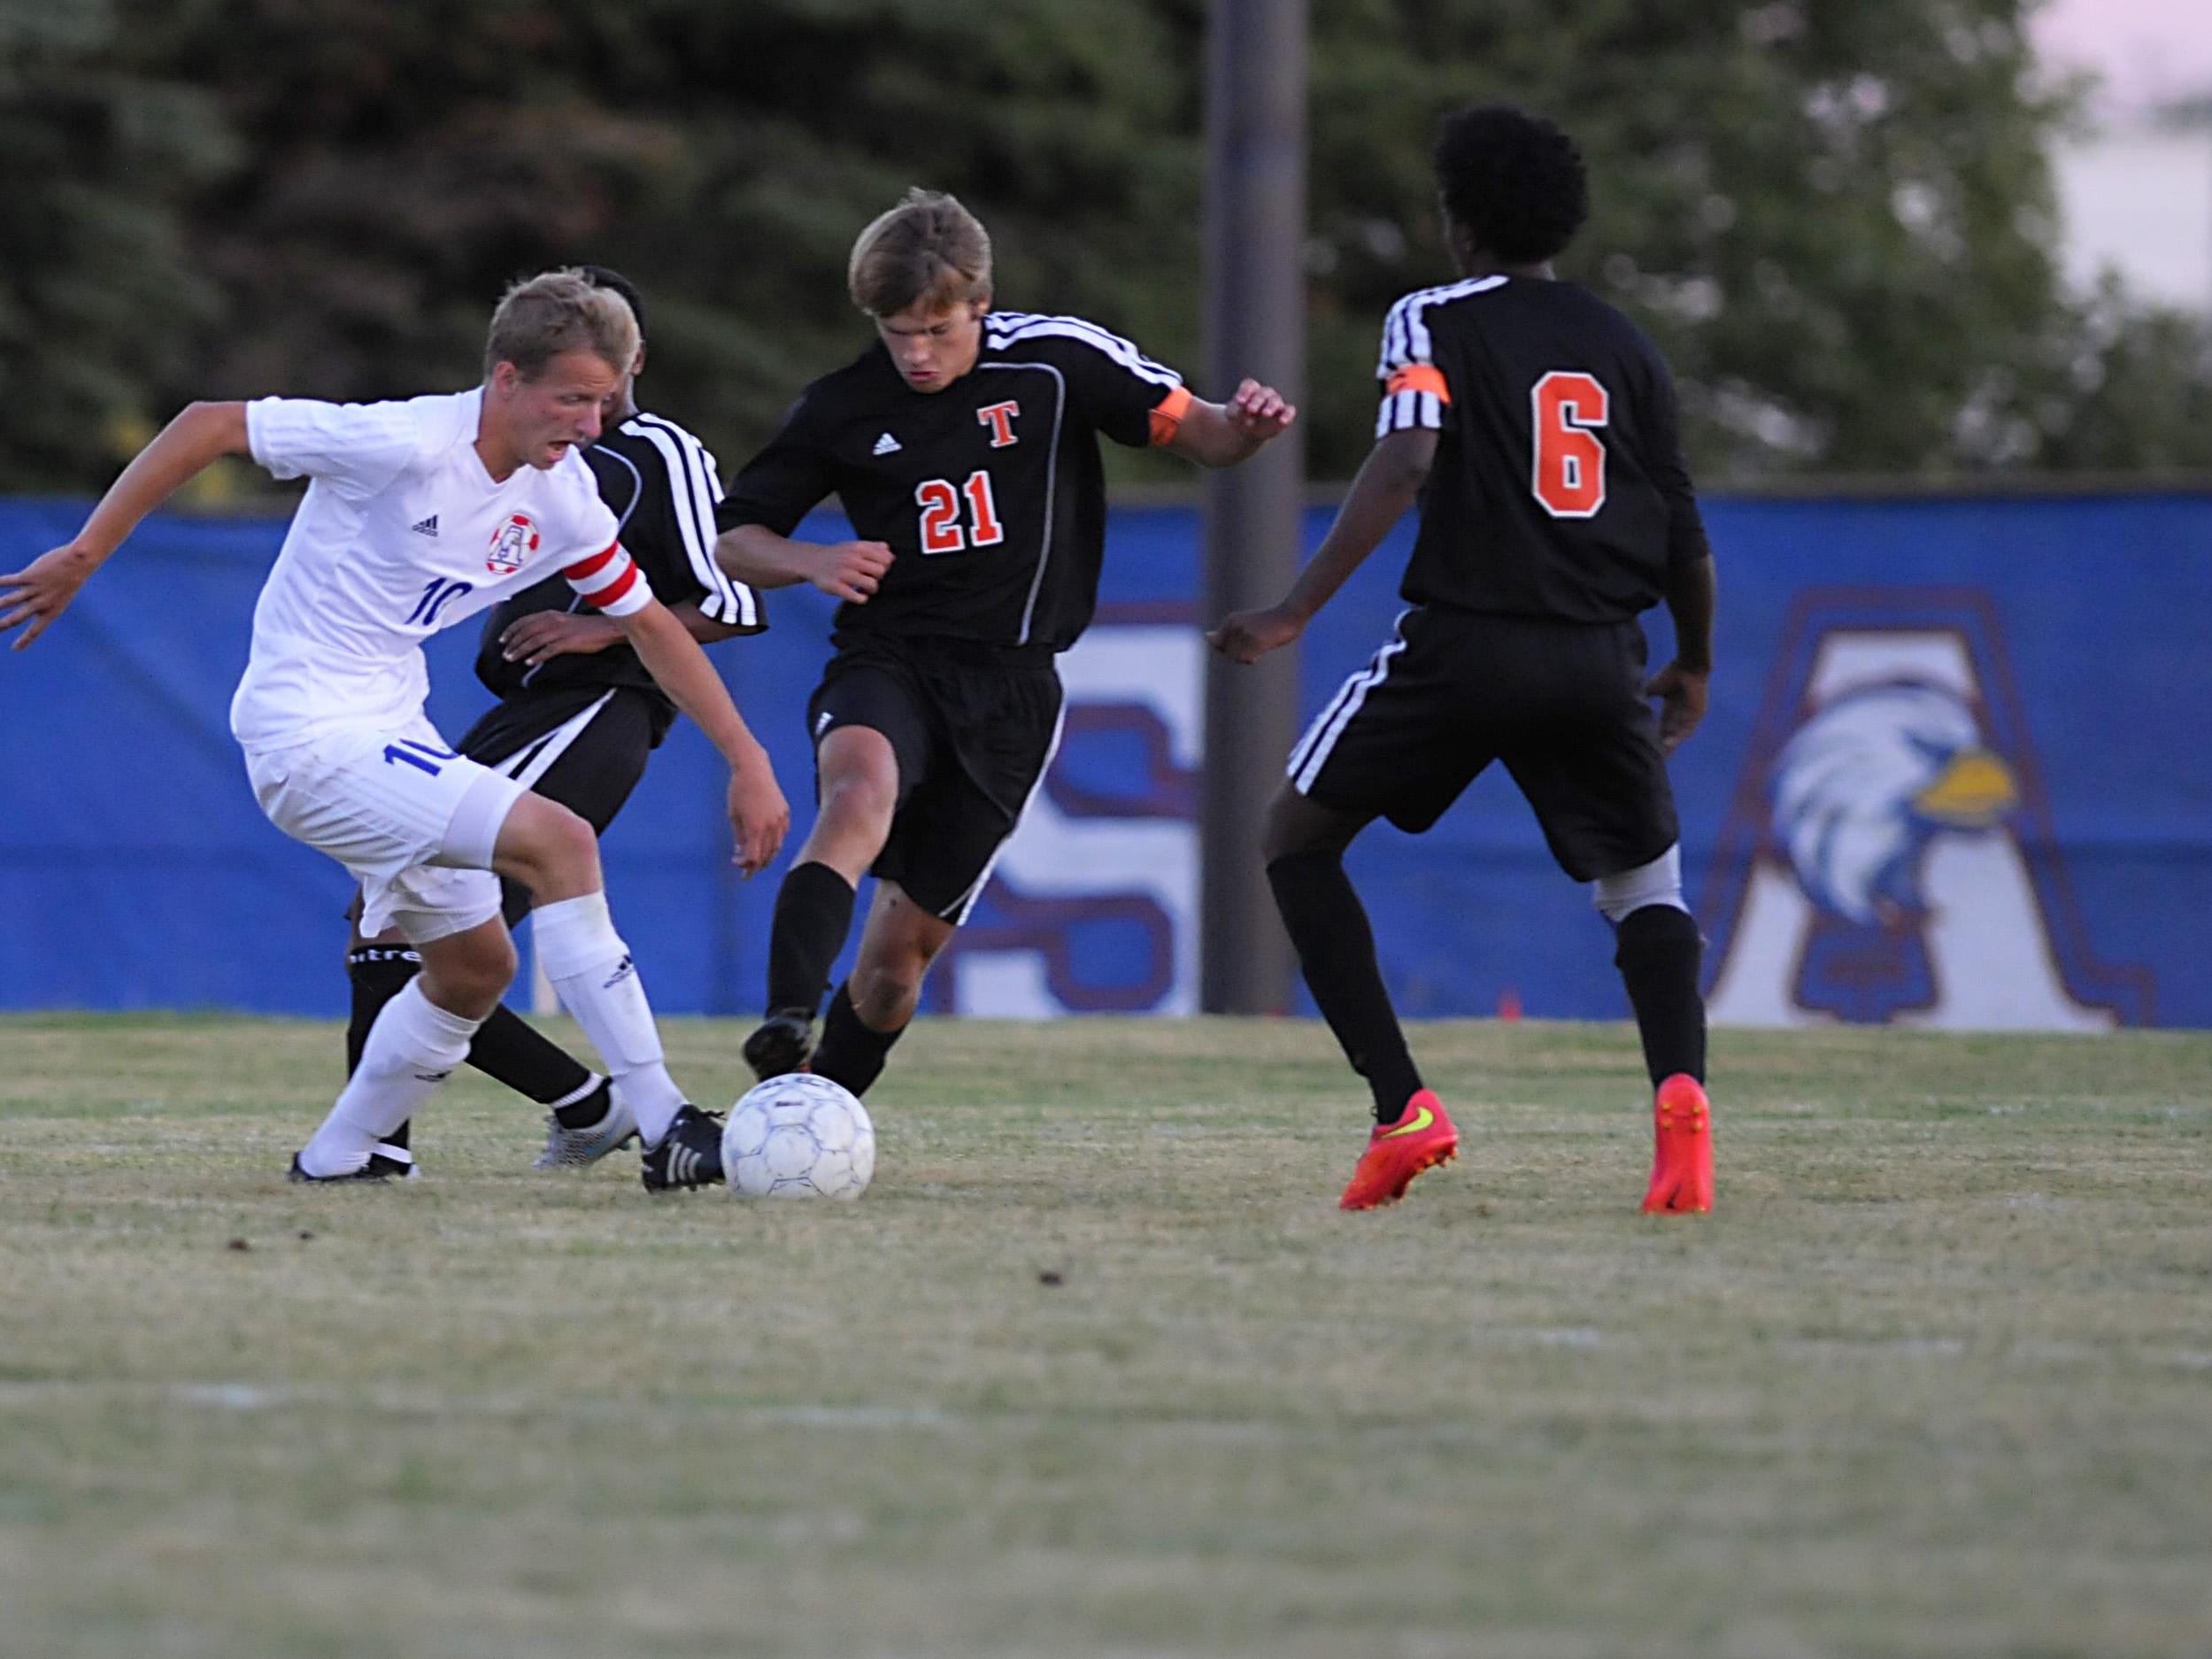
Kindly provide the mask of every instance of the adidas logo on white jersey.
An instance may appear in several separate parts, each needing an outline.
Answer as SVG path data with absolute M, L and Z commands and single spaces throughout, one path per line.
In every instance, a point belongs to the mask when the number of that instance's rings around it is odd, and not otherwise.
M 874 447 L 872 454 L 878 457 L 899 452 L 902 447 L 891 435 L 886 432 L 880 436 Z
M 411 526 L 412 532 L 436 538 L 439 533 L 437 514 L 435 513 Z

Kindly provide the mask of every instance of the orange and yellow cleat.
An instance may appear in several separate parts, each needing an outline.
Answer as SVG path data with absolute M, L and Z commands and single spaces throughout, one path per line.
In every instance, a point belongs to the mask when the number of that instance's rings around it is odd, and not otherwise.
M 1401 1198 L 1414 1177 L 1425 1170 L 1453 1160 L 1458 1149 L 1459 1135 L 1436 1094 L 1424 1088 L 1413 1095 L 1396 1123 L 1376 1126 L 1338 1205 L 1342 1210 L 1361 1210 L 1392 1204 Z
M 1706 1213 L 1712 1209 L 1714 1184 L 1709 1104 L 1701 1084 L 1688 1074 L 1677 1073 L 1664 1079 L 1657 1089 L 1654 1106 L 1655 1152 L 1652 1177 L 1641 1207 L 1645 1213 Z

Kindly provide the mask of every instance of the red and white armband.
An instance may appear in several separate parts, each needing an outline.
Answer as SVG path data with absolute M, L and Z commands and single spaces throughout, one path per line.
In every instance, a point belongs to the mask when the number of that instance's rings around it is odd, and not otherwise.
M 634 614 L 653 601 L 655 597 L 644 575 L 619 542 L 609 545 L 604 552 L 563 568 L 562 574 L 574 590 L 603 614 L 618 618 Z

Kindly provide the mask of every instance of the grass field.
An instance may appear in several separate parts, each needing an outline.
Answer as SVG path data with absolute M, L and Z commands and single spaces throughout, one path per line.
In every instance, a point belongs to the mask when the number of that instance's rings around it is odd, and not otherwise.
M 628 1154 L 583 1176 L 533 1175 L 536 1114 L 466 1075 L 418 1134 L 429 1177 L 405 1189 L 299 1190 L 279 1177 L 334 1086 L 335 1031 L 278 1022 L 20 1018 L 0 1021 L 0 1655 L 2201 1655 L 2212 1651 L 2212 1037 L 1987 1039 L 1857 1032 L 1717 1039 L 1720 1210 L 1700 1220 L 1638 1215 L 1649 1139 L 1626 1028 L 1461 1024 L 1425 1029 L 1416 1045 L 1469 1138 L 1463 1157 L 1395 1210 L 1347 1218 L 1332 1208 L 1361 1133 L 1360 1098 L 1320 1028 L 1287 1022 L 934 1023 L 916 1030 L 872 1101 L 882 1150 L 875 1187 L 860 1205 L 739 1207 L 715 1192 L 649 1200 Z M 742 1027 L 672 1022 L 678 1076 L 732 1094 Z

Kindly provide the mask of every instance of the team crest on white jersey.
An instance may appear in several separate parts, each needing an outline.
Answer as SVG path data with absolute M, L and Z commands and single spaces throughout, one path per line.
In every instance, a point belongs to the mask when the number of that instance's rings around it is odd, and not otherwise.
M 518 573 L 540 545 L 541 535 L 530 516 L 518 512 L 508 515 L 493 536 L 486 561 L 487 569 L 495 576 L 506 576 Z
M 1720 845 L 1702 914 L 1712 920 L 1710 1016 L 1717 1024 L 1794 1025 L 1840 1021 L 1973 1029 L 2097 1030 L 2151 1022 L 2154 987 L 2148 971 L 2095 963 L 2063 868 L 1992 605 L 1978 590 L 1814 590 L 1798 599 Z

